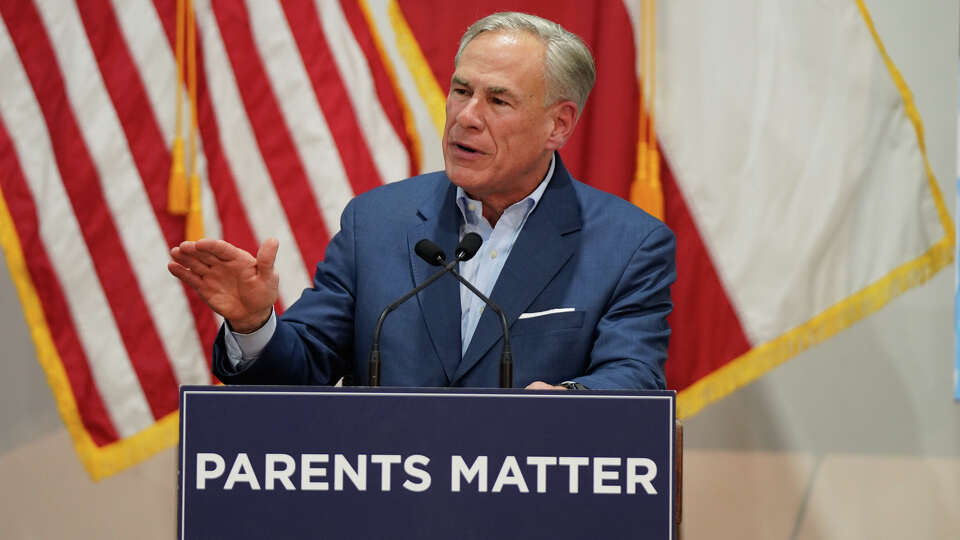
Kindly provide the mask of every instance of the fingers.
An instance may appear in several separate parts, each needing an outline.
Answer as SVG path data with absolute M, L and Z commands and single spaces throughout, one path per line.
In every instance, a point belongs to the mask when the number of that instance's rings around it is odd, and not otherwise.
M 186 256 L 198 260 L 208 266 L 212 266 L 220 263 L 222 261 L 219 258 L 207 251 L 200 248 L 200 242 L 185 241 L 178 246 L 181 253 Z
M 260 247 L 257 254 L 257 264 L 260 272 L 265 272 L 272 271 L 278 250 L 279 244 L 278 240 L 274 238 L 268 238 Z
M 192 288 L 197 289 L 202 285 L 203 281 L 200 276 L 186 267 L 176 262 L 170 261 L 167 266 L 169 272 Z
M 197 252 L 206 254 L 224 262 L 246 259 L 252 259 L 251 255 L 245 251 L 223 240 L 203 238 L 195 243 Z
M 566 388 L 561 386 L 557 386 L 551 385 L 542 381 L 534 381 L 528 385 L 525 389 L 532 390 L 566 390 Z
M 248 268 L 256 263 L 259 271 L 272 275 L 274 262 L 278 248 L 278 240 L 271 238 L 266 240 L 260 248 L 256 259 L 246 251 L 236 247 L 225 241 L 207 238 L 196 241 L 185 241 L 170 250 L 171 258 L 181 267 L 202 277 L 218 268 L 231 268 L 235 271 L 240 268 Z
M 196 273 L 202 276 L 210 271 L 210 265 L 203 261 L 197 253 L 194 246 L 184 244 L 194 244 L 191 242 L 185 242 L 180 246 L 174 247 L 170 253 L 173 260 L 181 266 L 188 270 Z M 212 258 L 213 261 L 218 261 L 215 257 L 205 255 L 202 257 Z M 213 264 L 220 264 L 217 262 Z

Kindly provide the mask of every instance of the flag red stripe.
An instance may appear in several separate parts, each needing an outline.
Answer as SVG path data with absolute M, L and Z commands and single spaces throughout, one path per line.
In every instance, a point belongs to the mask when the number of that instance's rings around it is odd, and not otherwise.
M 69 100 L 59 66 L 46 30 L 33 3 L 17 3 L 21 9 L 14 18 L 8 3 L 0 3 L 0 8 L 5 20 L 17 20 L 18 24 L 9 25 L 10 33 L 45 118 L 58 168 L 73 209 L 131 363 L 155 418 L 160 418 L 177 409 L 179 396 L 169 388 L 177 388 L 177 382 L 141 292 L 98 180 L 98 174 Z
M 340 2 L 343 13 L 349 24 L 356 40 L 367 59 L 378 97 L 385 112 L 395 131 L 400 138 L 410 157 L 410 176 L 420 173 L 420 156 L 414 152 L 413 143 L 408 132 L 400 99 L 397 94 L 398 90 L 392 82 L 378 51 L 369 27 L 360 7 L 356 1 Z
M 639 103 L 640 92 L 636 71 L 633 27 L 630 23 L 630 15 L 622 1 L 595 3 L 591 18 L 576 15 L 584 7 L 578 2 L 567 3 L 565 10 L 555 20 L 562 20 L 570 30 L 582 36 L 590 46 L 598 64 L 597 80 L 574 134 L 561 151 L 580 163 L 576 172 L 590 185 L 627 199 L 635 175 L 638 133 Z
M 96 445 L 101 446 L 117 441 L 119 437 L 107 411 L 92 375 L 88 361 L 78 336 L 60 283 L 47 254 L 43 240 L 40 235 L 37 210 L 2 118 L 0 118 L 0 187 L 5 197 L 22 249 L 28 272 L 43 308 L 43 313 L 72 391 L 82 423 Z M 15 19 L 6 19 L 9 27 Z
M 185 238 L 185 218 L 173 216 L 166 212 L 167 188 L 171 158 L 136 66 L 131 56 L 110 3 L 105 0 L 78 0 L 78 8 L 107 90 L 113 103 L 154 213 L 168 246 L 178 245 Z M 200 349 L 206 351 L 212 347 L 218 327 L 214 314 L 191 288 L 183 286 L 200 340 Z M 176 387 L 165 390 L 176 392 Z
M 217 203 L 224 238 L 239 247 L 252 253 L 256 253 L 259 243 L 250 223 L 238 192 L 235 178 L 225 155 L 218 126 L 208 90 L 203 50 L 202 40 L 198 39 L 196 43 L 198 119 L 200 135 L 207 164 L 207 177 Z M 154 5 L 168 39 L 172 55 L 175 50 L 175 38 L 176 0 L 154 0 Z M 175 113 L 172 101 L 168 112 L 172 115 Z
M 284 1 L 282 6 L 302 58 L 316 97 L 328 125 L 354 193 L 359 194 L 381 185 L 383 181 L 374 164 L 370 150 L 357 122 L 357 117 L 323 32 L 318 14 L 312 0 Z
M 239 91 L 261 153 L 303 258 L 308 275 L 312 275 L 313 264 L 322 258 L 329 236 L 318 205 L 310 187 L 307 176 L 274 94 L 253 37 L 248 14 L 242 3 L 214 0 L 213 9 L 234 73 Z
M 661 175 L 664 194 L 666 223 L 677 235 L 677 280 L 671 290 L 674 308 L 669 320 L 672 331 L 666 367 L 667 382 L 670 388 L 682 390 L 748 351 L 751 346 L 727 294 L 672 172 L 665 159 L 661 159 Z

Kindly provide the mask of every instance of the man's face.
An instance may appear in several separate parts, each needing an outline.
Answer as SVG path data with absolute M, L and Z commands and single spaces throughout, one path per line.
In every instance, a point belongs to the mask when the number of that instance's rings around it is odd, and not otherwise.
M 560 146 L 554 141 L 554 107 L 545 107 L 544 46 L 538 39 L 526 33 L 484 32 L 472 40 L 463 51 L 453 77 L 446 105 L 446 121 L 443 139 L 443 148 L 446 172 L 451 181 L 473 196 L 486 202 L 515 202 L 533 190 L 546 172 L 552 151 Z

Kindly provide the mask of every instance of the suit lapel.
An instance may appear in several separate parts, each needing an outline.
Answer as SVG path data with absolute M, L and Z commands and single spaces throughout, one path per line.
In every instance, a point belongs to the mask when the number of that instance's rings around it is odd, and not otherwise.
M 447 378 L 451 379 L 461 356 L 459 285 L 452 276 L 444 276 L 418 294 L 417 298 L 435 351 Z M 418 286 L 441 268 L 425 263 L 414 251 L 416 243 L 426 237 L 442 246 L 450 261 L 458 241 L 458 223 L 455 200 L 456 187 L 443 177 L 446 181 L 421 206 L 418 212 L 419 220 L 407 229 L 409 255 L 414 281 Z
M 581 228 L 580 210 L 569 174 L 557 155 L 557 164 L 554 175 L 537 206 L 526 222 L 497 281 L 490 297 L 504 312 L 510 327 L 556 275 L 574 252 L 576 236 L 568 234 Z M 491 309 L 485 309 L 465 354 L 452 379 L 454 383 L 468 372 L 501 338 L 502 332 L 499 317 Z

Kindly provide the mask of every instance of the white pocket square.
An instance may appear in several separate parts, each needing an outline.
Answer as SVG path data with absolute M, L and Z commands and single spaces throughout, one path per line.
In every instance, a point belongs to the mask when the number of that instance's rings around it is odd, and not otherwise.
M 576 311 L 572 306 L 567 308 L 557 308 L 544 311 L 527 313 L 522 313 L 519 317 L 519 319 L 526 319 L 561 313 L 570 312 Z

